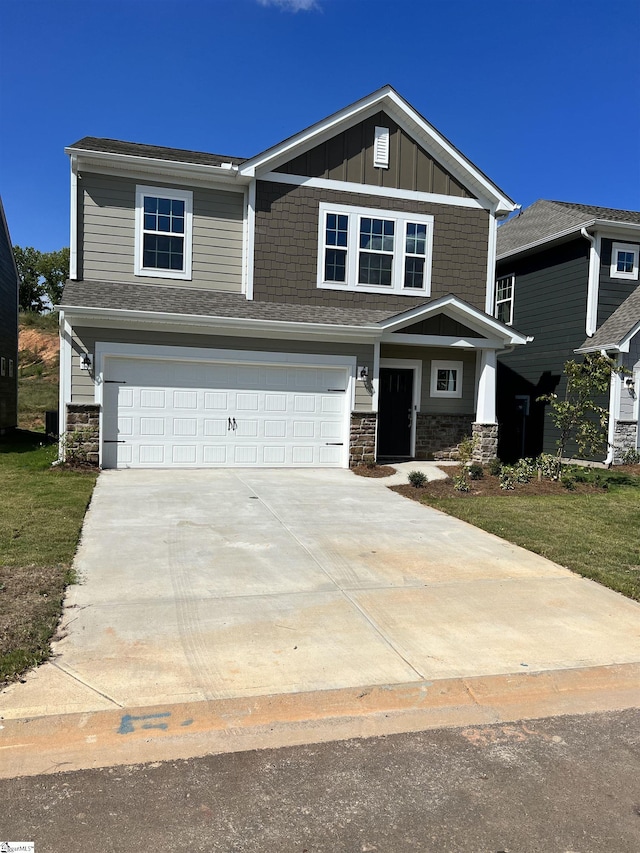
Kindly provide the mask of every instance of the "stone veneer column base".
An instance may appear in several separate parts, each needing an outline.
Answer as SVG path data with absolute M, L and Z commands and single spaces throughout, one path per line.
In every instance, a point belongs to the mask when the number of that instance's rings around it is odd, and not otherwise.
M 437 414 L 421 412 L 417 414 L 416 435 L 416 459 L 457 460 L 460 442 L 471 435 L 473 415 Z
M 482 464 L 486 464 L 491 460 L 497 457 L 498 439 L 498 424 L 493 424 L 472 423 L 472 437 L 474 441 L 474 448 L 472 457 L 472 461 Z
M 638 421 L 616 421 L 614 428 L 614 435 L 613 439 L 614 449 L 613 465 L 623 464 L 623 458 L 626 452 L 637 450 L 638 426 Z
M 70 463 L 74 462 L 99 467 L 99 424 L 100 406 L 96 404 L 67 404 L 64 440 L 64 446 L 65 460 Z
M 354 467 L 358 465 L 375 462 L 376 452 L 376 433 L 377 413 L 366 413 L 352 412 L 351 416 L 349 458 L 349 467 Z

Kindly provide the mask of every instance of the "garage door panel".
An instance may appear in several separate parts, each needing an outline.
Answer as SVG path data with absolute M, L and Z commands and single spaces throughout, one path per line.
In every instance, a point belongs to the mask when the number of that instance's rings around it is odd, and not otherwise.
M 104 437 L 103 460 L 104 467 L 223 466 L 309 466 L 316 465 L 339 466 L 344 464 L 344 440 L 347 424 L 346 394 L 328 390 L 347 387 L 347 370 L 269 365 L 252 366 L 214 363 L 169 362 L 163 360 L 114 358 L 107 358 L 107 374 L 112 384 L 105 385 L 103 420 Z

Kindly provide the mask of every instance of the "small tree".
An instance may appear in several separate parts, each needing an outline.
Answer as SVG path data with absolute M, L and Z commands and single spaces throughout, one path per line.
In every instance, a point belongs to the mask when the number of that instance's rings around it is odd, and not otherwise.
M 64 285 L 69 275 L 69 251 L 67 247 L 51 252 L 41 252 L 31 247 L 22 248 L 14 245 L 14 253 L 20 281 L 19 292 L 19 303 L 21 310 L 26 311 L 42 312 L 48 301 L 52 306 L 59 303 Z
M 559 476 L 562 468 L 561 459 L 566 456 L 566 448 L 570 441 L 575 441 L 580 454 L 594 454 L 605 449 L 607 444 L 608 409 L 598 404 L 595 400 L 608 391 L 612 373 L 619 373 L 623 371 L 610 357 L 597 353 L 586 355 L 584 361 L 580 363 L 573 360 L 567 361 L 564 366 L 567 381 L 564 399 L 558 399 L 558 395 L 550 394 L 539 397 L 537 400 L 550 403 L 550 417 L 560 433 L 557 443 L 556 468 Z

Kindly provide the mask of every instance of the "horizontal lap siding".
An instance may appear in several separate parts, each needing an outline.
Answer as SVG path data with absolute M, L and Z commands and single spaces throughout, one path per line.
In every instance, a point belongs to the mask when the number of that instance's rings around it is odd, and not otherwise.
M 96 341 L 117 343 L 255 351 L 326 355 L 339 355 L 357 358 L 357 366 L 368 366 L 369 376 L 373 376 L 373 346 L 369 344 L 341 344 L 335 343 L 251 338 L 162 332 L 142 330 L 83 328 L 74 329 L 72 344 L 72 403 L 94 402 L 95 392 L 94 383 L 89 373 L 80 369 L 80 355 L 84 352 L 94 353 Z M 372 397 L 364 382 L 356 381 L 355 407 L 357 411 L 370 411 Z
M 401 359 L 422 360 L 422 379 L 420 411 L 424 413 L 441 414 L 473 414 L 475 410 L 475 390 L 476 356 L 475 352 L 469 352 L 457 351 L 451 348 L 422 348 L 393 344 L 382 344 L 381 349 L 381 359 Z M 452 398 L 430 397 L 430 388 L 431 365 L 432 360 L 463 361 L 463 392 L 461 398 Z
M 137 184 L 174 188 L 185 187 L 147 179 L 147 183 L 122 177 L 83 173 L 81 177 L 81 225 L 83 236 L 80 264 L 80 276 L 87 280 L 110 280 L 122 282 L 157 284 L 161 281 L 171 285 L 237 292 L 242 290 L 243 219 L 244 199 L 243 194 L 195 187 L 191 188 L 193 192 L 193 231 L 192 280 L 162 279 L 134 275 L 135 228 L 135 193 Z
M 638 280 L 612 278 L 610 274 L 612 250 L 613 242 L 629 243 L 633 245 L 633 242 L 626 239 L 613 241 L 603 238 L 601 248 L 601 256 L 600 279 L 598 299 L 598 326 L 602 325 L 638 286 Z

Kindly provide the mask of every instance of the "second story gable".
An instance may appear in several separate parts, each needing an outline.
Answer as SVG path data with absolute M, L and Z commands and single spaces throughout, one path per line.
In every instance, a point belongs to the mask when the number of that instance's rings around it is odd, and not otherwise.
M 486 312 L 493 308 L 496 221 L 514 208 L 513 202 L 389 86 L 380 90 L 249 160 L 87 137 L 68 148 L 72 167 L 71 279 L 182 287 L 242 294 L 251 301 L 402 311 L 451 293 Z

